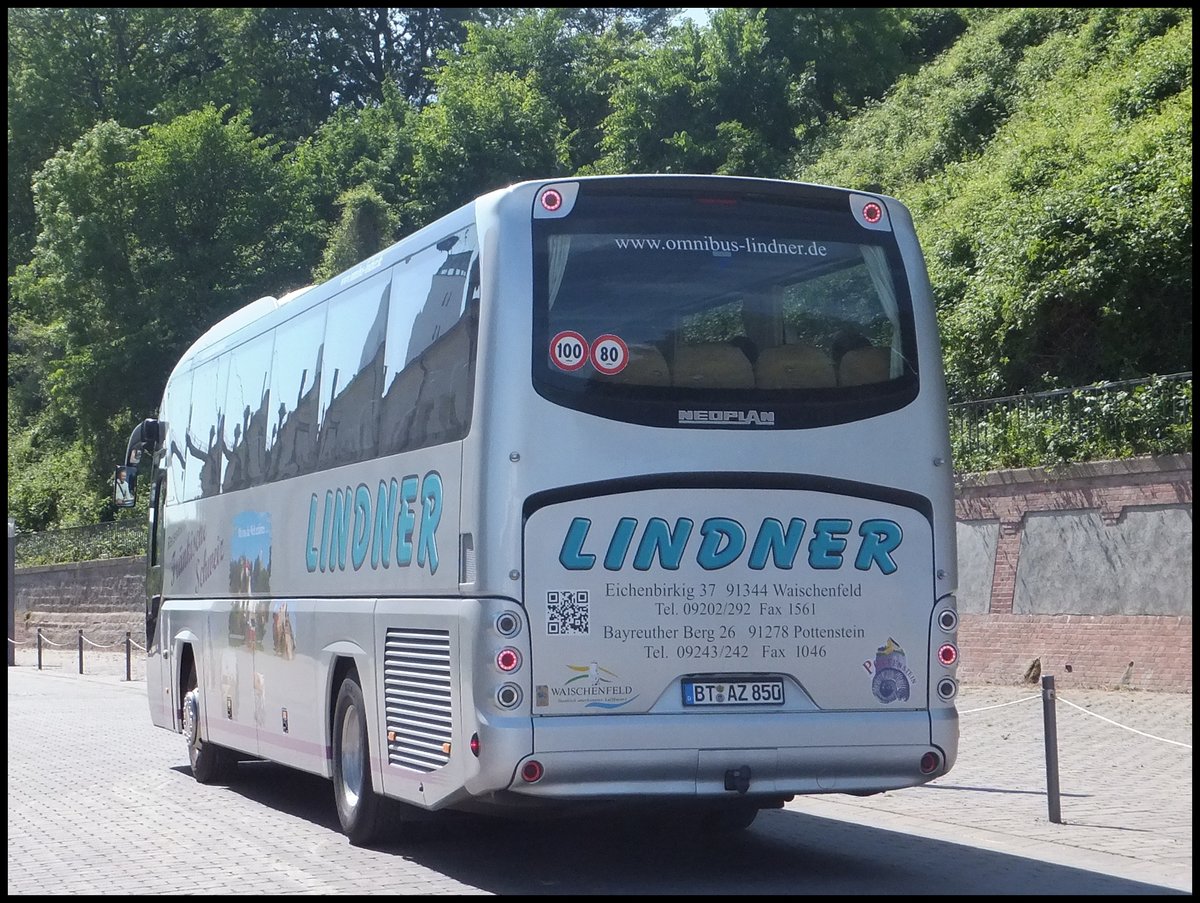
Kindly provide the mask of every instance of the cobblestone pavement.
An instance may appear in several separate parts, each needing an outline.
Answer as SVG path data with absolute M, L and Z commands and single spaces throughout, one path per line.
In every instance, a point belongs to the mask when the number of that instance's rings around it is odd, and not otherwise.
M 1040 686 L 977 686 L 964 688 L 958 700 L 961 739 L 957 763 L 947 775 L 924 786 L 860 798 L 843 795 L 798 798 L 789 809 L 925 834 L 1084 867 L 1087 862 L 1107 872 L 1188 891 L 1192 889 L 1192 695 L 1122 690 L 1059 690 L 1056 708 L 1061 824 L 1049 821 L 1043 705 Z
M 20 647 L 16 655 L 23 696 L 9 695 L 9 894 L 35 893 L 599 893 L 954 893 L 1132 894 L 1192 890 L 1192 699 L 1190 694 L 1060 689 L 1057 708 L 1062 824 L 1048 821 L 1040 687 L 966 686 L 959 697 L 961 737 L 958 761 L 950 773 L 926 786 L 861 798 L 833 795 L 796 798 L 783 812 L 764 812 L 747 835 L 729 842 L 729 864 L 686 846 L 673 831 L 629 838 L 628 832 L 596 835 L 591 845 L 577 845 L 575 829 L 496 827 L 486 820 L 469 824 L 473 847 L 464 853 L 455 845 L 377 851 L 349 847 L 337 829 L 327 782 L 299 774 L 300 791 L 290 791 L 295 774 L 261 762 L 252 778 L 228 788 L 203 787 L 192 781 L 179 737 L 151 727 L 145 707 L 144 665 L 134 649 L 131 683 L 126 683 L 124 654 L 85 648 L 85 677 L 79 678 L 77 650 L 46 650 L 42 660 L 53 686 L 26 680 L 37 660 L 33 648 Z M 26 723 L 41 692 L 67 707 L 54 723 Z M 77 679 L 90 685 L 74 708 L 60 700 Z M 134 725 L 94 713 L 96 705 L 112 705 L 125 721 L 145 717 Z M 58 749 L 37 756 L 66 736 L 71 741 L 62 766 Z M 220 812 L 204 808 L 215 793 L 221 800 Z

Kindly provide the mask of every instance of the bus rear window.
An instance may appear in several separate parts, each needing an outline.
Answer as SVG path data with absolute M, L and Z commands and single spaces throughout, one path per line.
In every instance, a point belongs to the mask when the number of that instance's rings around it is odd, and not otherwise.
M 585 184 L 572 211 L 561 219 L 535 219 L 535 324 L 533 375 L 536 390 L 552 401 L 612 419 L 657 425 L 800 428 L 857 419 L 904 405 L 916 395 L 915 343 L 907 284 L 892 232 L 863 229 L 845 207 L 746 199 L 714 204 L 697 197 L 588 195 Z M 688 418 L 688 412 L 713 409 L 770 414 L 766 417 Z

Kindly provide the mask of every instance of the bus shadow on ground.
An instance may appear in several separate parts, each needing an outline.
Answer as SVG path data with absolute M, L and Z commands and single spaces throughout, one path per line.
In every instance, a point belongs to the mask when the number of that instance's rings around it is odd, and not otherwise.
M 494 894 L 860 894 L 1070 894 L 1148 895 L 1184 893 L 1172 888 L 1009 854 L 786 810 L 768 810 L 745 832 L 722 835 L 704 833 L 692 822 L 667 817 L 574 815 L 555 819 L 515 819 L 440 812 L 401 827 L 399 837 L 376 844 L 374 849 Z M 258 803 L 340 835 L 330 781 L 269 763 L 243 762 L 228 789 Z

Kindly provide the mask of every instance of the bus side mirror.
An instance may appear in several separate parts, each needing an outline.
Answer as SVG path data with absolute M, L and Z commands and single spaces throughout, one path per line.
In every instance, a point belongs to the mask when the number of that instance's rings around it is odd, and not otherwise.
M 114 471 L 113 502 L 117 508 L 126 508 L 134 506 L 136 498 L 135 486 L 136 482 L 136 466 L 117 466 Z

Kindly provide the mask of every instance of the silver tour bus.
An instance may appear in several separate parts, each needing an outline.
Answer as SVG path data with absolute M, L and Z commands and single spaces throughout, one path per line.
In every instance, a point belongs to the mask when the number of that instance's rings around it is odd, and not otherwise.
M 147 617 L 149 705 L 154 724 L 184 734 L 195 778 L 218 782 L 242 759 L 263 758 L 331 779 L 341 826 L 356 845 L 395 835 L 416 810 L 579 811 L 584 807 L 680 806 L 712 829 L 738 829 L 802 793 L 868 794 L 923 783 L 946 773 L 957 756 L 956 546 L 946 398 L 934 304 L 910 214 L 896 199 L 852 190 L 771 180 L 700 176 L 614 176 L 526 182 L 481 197 L 321 285 L 255 301 L 201 335 L 168 377 L 159 415 L 133 429 L 125 463 L 137 460 L 150 511 Z

